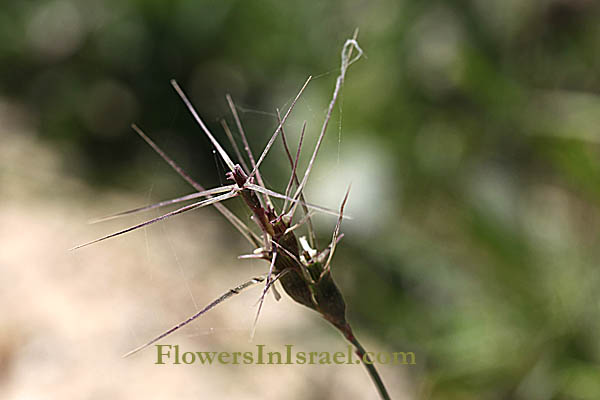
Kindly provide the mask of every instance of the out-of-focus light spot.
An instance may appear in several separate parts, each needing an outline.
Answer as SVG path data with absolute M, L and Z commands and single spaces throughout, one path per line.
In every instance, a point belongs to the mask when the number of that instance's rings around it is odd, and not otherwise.
M 520 213 L 524 228 L 534 243 L 546 250 L 554 249 L 555 250 L 562 249 L 571 245 L 574 239 L 572 234 L 573 232 L 570 225 L 569 206 L 569 200 L 566 193 L 557 187 L 546 185 L 536 185 L 529 189 L 520 205 Z
M 84 32 L 84 25 L 80 14 L 76 7 L 70 2 L 61 0 L 41 4 L 31 15 L 27 25 L 27 35 L 29 44 L 34 52 L 47 59 L 55 60 L 67 57 L 76 51 L 79 47 L 83 40 Z
M 315 163 L 313 174 L 309 180 L 309 186 L 307 196 L 307 201 L 339 210 L 342 201 L 349 184 L 353 184 L 345 210 L 345 214 L 352 216 L 353 220 L 346 221 L 343 225 L 346 232 L 350 230 L 358 234 L 367 235 L 371 234 L 373 229 L 389 220 L 397 207 L 395 203 L 399 202 L 399 183 L 392 171 L 392 160 L 382 147 L 372 141 L 356 140 L 349 139 L 341 145 L 339 164 L 333 150 L 329 152 Z M 316 222 L 325 229 L 334 227 L 336 220 L 325 218 L 315 218 Z
M 411 75 L 415 77 L 424 88 L 433 95 L 441 94 L 457 85 L 462 74 L 464 62 L 461 53 L 464 36 L 459 23 L 453 13 L 443 8 L 436 8 L 423 16 L 412 28 L 408 36 L 407 67 Z
M 530 127 L 530 132 L 535 134 L 550 135 L 588 141 L 594 143 L 600 143 L 600 97 L 596 94 L 562 90 L 554 90 L 550 91 L 533 91 L 528 111 L 526 114 L 527 122 Z
M 468 181 L 467 193 L 468 193 L 472 204 L 477 210 L 498 222 L 502 222 L 510 225 L 516 222 L 517 212 L 517 187 L 512 177 L 499 167 L 495 166 L 490 166 L 480 165 L 474 167 L 473 172 Z

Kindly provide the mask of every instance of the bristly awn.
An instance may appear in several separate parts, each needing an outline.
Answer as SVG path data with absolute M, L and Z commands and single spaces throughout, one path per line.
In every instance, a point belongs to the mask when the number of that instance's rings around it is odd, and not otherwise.
M 76 246 L 72 250 L 109 239 L 182 213 L 212 205 L 246 238 L 255 249 L 252 254 L 244 255 L 239 258 L 259 258 L 269 262 L 268 272 L 263 276 L 255 277 L 229 290 L 195 314 L 149 341 L 124 355 L 129 356 L 144 349 L 191 322 L 224 301 L 255 285 L 264 283 L 254 323 L 254 330 L 266 295 L 277 281 L 294 301 L 314 310 L 338 329 L 355 348 L 356 353 L 365 366 L 382 398 L 389 399 L 389 395 L 372 361 L 354 335 L 345 315 L 345 302 L 331 275 L 331 262 L 338 242 L 344 236 L 339 232 L 350 190 L 346 191 L 338 211 L 306 202 L 303 192 L 324 137 L 325 133 L 349 66 L 361 57 L 362 51 L 356 40 L 357 30 L 354 37 L 346 41 L 341 52 L 341 64 L 331 100 L 314 149 L 302 179 L 298 177 L 297 170 L 306 124 L 302 128 L 296 154 L 293 158 L 283 128 L 292 110 L 311 79 L 307 79 L 283 116 L 277 109 L 278 125 L 259 158 L 254 159 L 231 96 L 226 96 L 250 164 L 246 164 L 229 128 L 226 123 L 222 124 L 240 163 L 234 162 L 208 129 L 176 81 L 170 82 L 194 118 L 211 142 L 229 170 L 227 177 L 233 184 L 210 189 L 206 189 L 194 180 L 167 155 L 136 125 L 131 126 L 175 171 L 195 189 L 194 193 L 101 218 L 97 221 L 106 220 L 192 200 L 197 201 L 160 216 L 89 242 Z M 291 168 L 290 179 L 283 195 L 266 187 L 259 169 L 270 149 L 280 134 Z M 311 219 L 315 212 L 329 213 L 338 217 L 329 246 L 320 252 L 316 250 L 316 239 Z M 260 234 L 255 233 L 221 203 L 239 195 L 252 213 L 252 218 L 260 229 Z M 308 240 L 303 237 L 297 238 L 296 229 L 304 224 L 308 227 Z M 275 210 L 271 197 L 285 200 L 283 207 L 279 215 Z M 303 209 L 303 216 L 296 223 L 292 224 L 298 205 Z M 353 57 L 353 50 L 358 53 Z

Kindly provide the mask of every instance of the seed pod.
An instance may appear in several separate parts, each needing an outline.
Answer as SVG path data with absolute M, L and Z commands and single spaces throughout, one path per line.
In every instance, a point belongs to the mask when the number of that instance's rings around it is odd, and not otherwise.
M 305 263 L 299 252 L 299 247 L 295 234 L 291 232 L 285 233 L 288 226 L 282 218 L 274 221 L 273 228 L 275 235 L 273 239 L 276 244 L 276 249 L 279 249 L 277 258 L 275 262 L 275 273 L 279 273 L 287 269 L 289 273 L 281 276 L 280 281 L 285 292 L 295 301 L 318 312 L 327 320 L 343 332 L 349 330 L 345 315 L 346 306 L 342 294 L 335 283 L 329 269 L 324 274 L 324 257 L 318 256 L 313 260 Z M 270 255 L 265 258 L 270 259 Z

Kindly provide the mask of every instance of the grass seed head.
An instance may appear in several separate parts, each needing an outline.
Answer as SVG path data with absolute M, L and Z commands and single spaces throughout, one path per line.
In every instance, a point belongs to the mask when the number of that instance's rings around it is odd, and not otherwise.
M 267 277 L 256 277 L 229 290 L 204 308 L 145 344 L 124 355 L 128 356 L 142 350 L 188 324 L 224 301 L 250 287 L 264 282 L 265 286 L 260 301 L 257 317 L 265 295 L 278 279 L 285 292 L 296 302 L 317 312 L 341 332 L 348 341 L 354 345 L 356 353 L 363 362 L 383 399 L 390 398 L 380 377 L 372 363 L 365 361 L 366 352 L 354 335 L 346 319 L 346 303 L 331 274 L 330 265 L 337 243 L 342 236 L 339 231 L 345 204 L 348 198 L 348 191 L 342 203 L 330 246 L 319 253 L 311 247 L 316 241 L 310 218 L 312 214 L 308 207 L 328 211 L 305 202 L 303 191 L 320 147 L 349 66 L 361 57 L 362 51 L 356 41 L 357 30 L 354 37 L 346 41 L 342 50 L 340 72 L 316 145 L 301 182 L 296 173 L 305 125 L 302 130 L 296 159 L 292 160 L 285 138 L 284 124 L 294 105 L 310 81 L 309 77 L 282 119 L 278 113 L 279 125 L 256 163 L 251 153 L 231 97 L 227 98 L 249 156 L 252 170 L 241 160 L 241 152 L 236 148 L 236 153 L 244 167 L 234 163 L 223 148 L 209 131 L 183 91 L 175 81 L 171 83 L 193 116 L 215 147 L 229 168 L 227 177 L 236 184 L 208 190 L 197 183 L 144 134 L 136 125 L 133 129 L 185 180 L 199 192 L 194 194 L 117 214 L 111 217 L 122 216 L 200 197 L 205 199 L 150 220 L 73 248 L 78 248 L 126 233 L 181 213 L 213 204 L 256 248 L 262 244 L 250 257 L 261 258 L 271 262 Z M 259 171 L 259 167 L 280 132 L 292 167 L 290 180 L 284 196 L 266 189 Z M 254 232 L 224 206 L 220 202 L 239 195 L 251 211 L 253 219 L 258 225 L 262 233 L 262 238 Z M 310 244 L 305 240 L 299 241 L 291 224 L 298 204 L 303 208 L 310 237 Z M 285 198 L 285 205 L 278 216 L 268 195 Z M 290 197 L 293 182 L 296 186 L 296 192 Z M 358 54 L 352 57 L 354 49 Z M 255 176 L 259 185 L 254 184 Z

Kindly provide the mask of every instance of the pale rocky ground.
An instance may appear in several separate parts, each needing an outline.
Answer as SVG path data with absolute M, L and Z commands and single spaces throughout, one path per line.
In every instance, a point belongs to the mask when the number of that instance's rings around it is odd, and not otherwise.
M 125 193 L 96 193 L 84 183 L 65 176 L 57 155 L 38 141 L 17 108 L 3 103 L 0 115 L 0 222 L 0 280 L 2 287 L 0 296 L 0 399 L 132 399 L 136 398 L 327 399 L 378 398 L 363 366 L 335 365 L 326 366 L 312 365 L 155 365 L 155 348 L 124 360 L 121 355 L 194 312 L 218 296 L 229 288 L 267 270 L 266 262 L 238 260 L 222 241 L 234 237 L 235 249 L 244 248 L 234 230 L 213 210 L 203 210 L 80 250 L 69 252 L 70 247 L 111 232 L 139 220 L 135 218 L 92 225 L 86 223 L 89 219 L 148 202 L 145 192 L 136 197 Z M 284 344 L 293 344 L 298 351 L 346 351 L 346 342 L 314 313 L 293 303 L 285 296 L 278 302 L 268 296 L 253 343 L 248 342 L 260 290 L 253 289 L 223 304 L 189 326 L 160 343 L 177 344 L 188 351 L 253 351 L 255 344 L 266 344 L 269 349 L 284 352 Z M 416 387 L 407 379 L 406 366 L 379 366 L 394 398 L 414 398 Z M 368 340 L 368 332 L 357 332 L 370 351 L 395 351 Z

